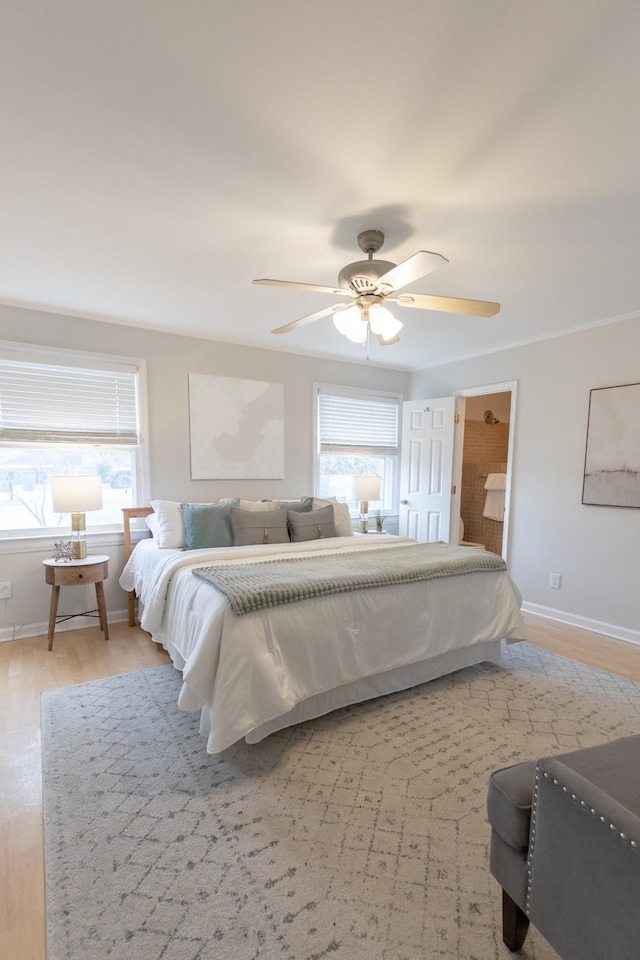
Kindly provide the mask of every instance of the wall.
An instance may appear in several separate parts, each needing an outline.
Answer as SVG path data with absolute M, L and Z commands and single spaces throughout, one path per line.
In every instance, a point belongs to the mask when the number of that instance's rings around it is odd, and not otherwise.
M 164 333 L 152 330 L 0 305 L 0 339 L 147 359 L 151 497 L 206 502 L 235 494 L 246 498 L 297 496 L 313 492 L 313 385 L 316 381 L 408 393 L 409 374 L 361 363 L 347 363 Z M 285 412 L 285 479 L 265 481 L 190 481 L 188 399 L 188 373 L 199 373 L 271 381 L 284 384 Z M 42 560 L 52 554 L 52 538 L 28 538 L 18 541 L 0 541 L 0 581 L 9 580 L 13 583 L 13 599 L 0 602 L 0 639 L 11 638 L 11 621 L 22 628 L 20 636 L 41 632 L 48 618 L 49 588 L 44 583 Z M 123 617 L 127 601 L 117 582 L 122 565 L 122 537 L 113 535 L 92 540 L 88 550 L 111 555 L 110 574 L 105 589 L 110 617 Z M 60 612 L 73 613 L 94 608 L 93 588 L 75 587 L 61 590 Z
M 509 564 L 511 573 L 524 598 L 525 608 L 640 643 L 640 592 L 637 581 L 640 540 L 640 509 L 582 505 L 581 501 L 590 388 L 640 382 L 640 318 L 635 317 L 567 335 L 429 369 L 412 375 L 411 399 L 445 396 L 466 388 L 487 386 L 513 380 L 518 384 L 515 423 L 510 424 L 514 435 L 514 460 L 509 538 Z M 549 588 L 550 572 L 562 575 L 561 591 Z

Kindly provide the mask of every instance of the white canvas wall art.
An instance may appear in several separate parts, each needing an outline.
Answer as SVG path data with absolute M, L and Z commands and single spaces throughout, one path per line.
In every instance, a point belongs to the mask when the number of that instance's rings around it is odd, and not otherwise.
M 283 384 L 189 373 L 189 394 L 191 473 L 191 479 L 282 479 L 284 475 L 284 393 Z
M 640 508 L 640 383 L 591 389 L 590 399 L 582 502 L 586 504 L 633 507 Z

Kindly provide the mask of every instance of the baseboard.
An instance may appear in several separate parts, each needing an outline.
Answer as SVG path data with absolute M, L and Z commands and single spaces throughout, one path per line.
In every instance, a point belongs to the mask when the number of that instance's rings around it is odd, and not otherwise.
M 9 619 L 0 617 L 0 643 L 7 642 L 17 639 L 25 639 L 29 637 L 44 636 L 48 635 L 48 621 L 13 625 Z M 63 632 L 98 626 L 97 617 L 87 617 L 79 615 L 58 625 L 56 632 Z M 128 613 L 125 609 L 121 611 L 108 611 L 107 619 L 110 625 L 118 622 L 128 621 Z
M 547 619 L 577 627 L 581 629 L 600 634 L 635 644 L 640 646 L 640 632 L 609 623 L 599 621 L 536 604 L 524 602 L 521 607 L 524 612 Z

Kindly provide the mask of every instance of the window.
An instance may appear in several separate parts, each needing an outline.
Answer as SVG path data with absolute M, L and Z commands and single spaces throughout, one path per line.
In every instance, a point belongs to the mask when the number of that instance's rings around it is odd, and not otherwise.
M 49 481 L 51 475 L 96 473 L 101 477 L 103 508 L 86 514 L 87 529 L 121 529 L 121 507 L 134 505 L 141 490 L 142 466 L 142 448 L 140 438 L 140 382 L 144 362 L 4 343 L 0 343 L 0 537 L 68 532 L 70 518 L 53 513 Z
M 326 385 L 316 385 L 317 407 L 317 488 L 319 497 L 335 497 L 348 503 L 353 517 L 358 514 L 359 505 L 357 500 L 351 499 L 351 477 L 358 475 L 374 475 L 381 477 L 381 501 L 370 503 L 370 512 L 379 509 L 387 513 L 395 512 L 399 467 L 399 419 L 401 395 Z

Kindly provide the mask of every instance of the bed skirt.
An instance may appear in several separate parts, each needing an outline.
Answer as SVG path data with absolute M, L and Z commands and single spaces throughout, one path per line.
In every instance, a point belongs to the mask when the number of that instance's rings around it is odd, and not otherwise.
M 345 684 L 323 693 L 314 695 L 300 702 L 292 709 L 284 714 L 257 726 L 245 736 L 246 743 L 256 744 L 273 733 L 304 721 L 314 719 L 346 706 L 414 687 L 464 668 L 483 662 L 499 663 L 501 658 L 501 640 L 494 640 L 447 652 L 422 662 L 410 664 Z M 209 707 L 205 706 L 201 710 L 200 733 L 208 737 L 211 731 Z

